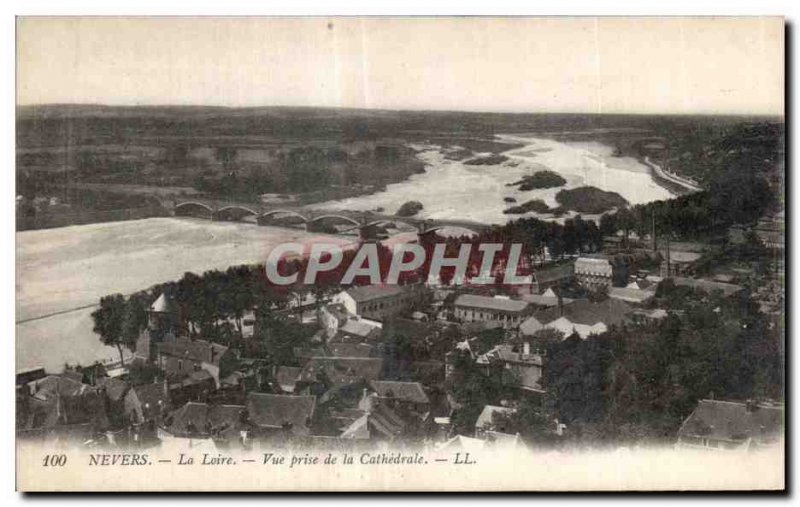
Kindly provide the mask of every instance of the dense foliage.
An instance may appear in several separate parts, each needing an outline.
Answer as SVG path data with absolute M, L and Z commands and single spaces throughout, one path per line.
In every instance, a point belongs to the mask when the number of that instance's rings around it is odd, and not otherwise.
M 551 211 L 549 207 L 542 199 L 533 199 L 519 205 L 510 207 L 503 211 L 504 214 L 522 214 L 530 212 L 541 213 L 547 213 Z
M 629 204 L 622 196 L 615 192 L 604 191 L 595 187 L 586 186 L 572 189 L 567 189 L 559 191 L 555 197 L 562 209 L 589 214 L 599 214 L 615 208 L 623 208 Z
M 541 189 L 559 187 L 566 184 L 566 180 L 558 173 L 548 170 L 541 170 L 532 175 L 526 176 L 519 180 L 507 185 L 510 186 L 519 186 L 519 191 L 527 191 L 535 189 Z

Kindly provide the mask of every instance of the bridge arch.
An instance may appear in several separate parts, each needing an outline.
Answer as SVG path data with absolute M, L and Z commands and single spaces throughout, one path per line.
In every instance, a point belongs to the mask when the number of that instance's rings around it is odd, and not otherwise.
M 217 220 L 226 221 L 247 221 L 247 217 L 256 217 L 260 214 L 247 206 L 231 204 L 233 205 L 227 205 L 220 208 L 216 211 L 215 216 Z
M 363 226 L 364 228 L 371 227 L 378 227 L 382 226 L 397 229 L 399 230 L 405 228 L 409 230 L 417 230 L 417 227 L 405 221 L 389 219 L 380 219 L 370 222 Z
M 250 208 L 244 206 L 234 205 L 231 205 L 220 208 L 217 213 L 221 213 L 228 210 L 233 210 L 235 209 L 245 211 L 250 213 L 251 214 L 256 215 L 260 214 L 258 212 L 253 210 Z
M 315 223 L 319 222 L 323 220 L 332 219 L 338 219 L 346 221 L 356 226 L 362 225 L 356 220 L 352 218 L 342 215 L 330 214 L 328 215 L 322 215 L 309 220 L 309 223 Z
M 448 232 L 444 235 L 448 237 L 473 236 L 479 236 L 478 232 L 466 227 L 460 226 L 439 225 L 424 230 L 423 234 L 439 233 L 444 232 Z
M 207 214 L 207 218 L 212 218 L 214 214 L 214 209 L 205 203 L 194 201 L 187 201 L 176 204 L 174 208 L 175 214 L 179 216 L 197 216 L 197 211 L 204 210 Z
M 299 218 L 303 220 L 303 222 L 308 222 L 308 218 L 297 212 L 292 210 L 276 209 L 278 210 L 273 210 L 262 213 L 260 217 L 266 218 L 270 218 L 280 214 L 287 215 Z

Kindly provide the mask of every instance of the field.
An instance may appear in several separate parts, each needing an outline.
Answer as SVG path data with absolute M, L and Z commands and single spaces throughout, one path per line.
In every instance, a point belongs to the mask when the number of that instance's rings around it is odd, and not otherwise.
M 616 175 L 641 172 L 645 179 L 649 170 L 640 163 L 646 157 L 670 171 L 705 184 L 732 159 L 744 160 L 756 171 L 771 171 L 782 152 L 783 123 L 773 118 L 479 113 L 298 108 L 152 107 L 115 107 L 96 105 L 47 105 L 19 107 L 17 118 L 17 175 L 18 215 L 27 216 L 106 210 L 116 202 L 126 209 L 155 206 L 174 195 L 200 193 L 213 198 L 255 202 L 264 194 L 285 194 L 304 204 L 349 200 L 383 192 L 391 196 L 390 187 L 412 181 L 429 182 L 424 170 L 438 171 L 446 161 L 461 167 L 473 165 L 476 171 L 454 171 L 454 180 L 440 174 L 429 181 L 456 184 L 445 187 L 464 198 L 459 179 L 485 183 L 490 193 L 503 193 L 493 185 L 497 168 L 527 168 L 529 172 L 517 171 L 521 177 L 530 176 L 537 164 L 554 170 L 570 181 L 566 188 L 576 187 L 575 180 L 582 177 L 586 185 L 617 192 L 633 204 L 667 196 L 658 185 L 679 193 L 682 189 L 663 181 L 650 185 L 632 176 L 639 197 L 623 194 L 627 176 L 612 182 Z M 524 200 L 540 199 L 555 207 L 554 192 L 537 192 Z M 615 171 L 585 169 L 610 163 Z M 494 221 L 501 220 L 501 210 L 487 211 Z M 438 148 L 441 159 L 427 152 Z M 414 146 L 428 146 L 420 155 Z

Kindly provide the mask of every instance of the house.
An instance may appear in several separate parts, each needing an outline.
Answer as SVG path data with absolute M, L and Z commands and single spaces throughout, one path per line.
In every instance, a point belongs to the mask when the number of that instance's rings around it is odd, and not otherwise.
M 342 304 L 349 313 L 370 319 L 381 321 L 391 316 L 410 311 L 415 303 L 419 301 L 421 296 L 421 289 L 417 286 L 381 285 L 354 286 L 334 296 L 333 301 Z
M 485 439 L 488 431 L 506 433 L 506 428 L 502 421 L 502 416 L 508 416 L 513 414 L 517 411 L 514 408 L 491 405 L 485 405 L 475 424 L 475 438 Z M 501 417 L 495 417 L 496 415 Z
M 653 290 L 628 287 L 611 287 L 608 291 L 608 297 L 633 304 L 642 304 L 655 296 L 655 291 Z
M 575 265 L 571 262 L 553 266 L 540 268 L 535 269 L 533 273 L 533 282 L 531 288 L 532 294 L 541 294 L 549 289 L 560 286 L 565 283 L 569 283 L 575 276 Z
M 259 389 L 268 371 L 268 365 L 265 360 L 256 358 L 243 358 L 239 357 L 234 371 L 220 380 L 221 389 L 246 391 Z
M 140 334 L 135 344 L 134 359 L 147 362 L 155 361 L 158 344 L 164 342 L 174 342 L 178 329 L 177 305 L 167 293 L 162 293 L 151 305 L 147 310 L 147 326 Z
M 41 368 L 35 368 L 19 372 L 16 375 L 16 385 L 19 386 L 27 384 L 34 381 L 39 380 L 47 376 L 45 369 L 40 367 Z
M 677 250 L 671 247 L 662 254 L 662 261 L 660 267 L 660 275 L 664 277 L 679 276 L 687 274 L 695 264 L 702 258 L 703 254 L 701 251 L 687 251 Z
M 649 321 L 657 321 L 665 318 L 668 316 L 668 312 L 666 310 L 659 308 L 655 308 L 657 309 L 649 310 L 639 309 L 632 311 L 630 315 L 634 317 L 640 318 Z
M 706 399 L 699 401 L 695 409 L 683 423 L 678 432 L 677 448 L 710 449 L 721 451 L 732 450 L 745 450 L 772 445 L 780 442 L 783 436 L 785 412 L 783 404 L 750 401 L 746 402 L 738 402 Z
M 435 447 L 435 451 L 449 451 L 453 452 L 468 451 L 479 451 L 485 448 L 486 442 L 485 440 L 475 438 L 467 437 L 463 435 L 457 435 Z
M 124 413 L 128 421 L 134 424 L 141 424 L 148 421 L 159 421 L 166 414 L 169 409 L 170 405 L 168 385 L 166 381 L 147 384 L 132 387 L 125 396 L 124 401 Z
M 357 440 L 378 439 L 390 441 L 403 436 L 408 432 L 409 423 L 387 404 L 380 401 L 375 401 L 366 407 L 362 415 L 345 428 L 339 438 L 347 440 Z
M 77 396 L 89 392 L 97 392 L 98 389 L 64 374 L 55 374 L 44 377 L 28 383 L 26 386 L 27 393 L 31 396 L 39 400 L 46 401 L 53 399 L 57 396 Z
M 584 257 L 580 257 L 575 261 L 574 268 L 575 278 L 579 285 L 589 290 L 596 290 L 604 287 L 609 289 L 612 285 L 614 280 L 614 267 L 607 258 Z
M 105 394 L 108 403 L 109 411 L 113 414 L 124 414 L 124 401 L 130 388 L 128 382 L 118 378 L 111 378 L 104 381 L 102 386 L 102 390 Z
M 517 326 L 522 322 L 523 318 L 529 314 L 530 310 L 529 304 L 525 301 L 511 299 L 503 297 L 492 297 L 469 294 L 462 294 L 454 302 L 455 317 L 463 322 L 488 322 L 495 323 L 505 328 L 512 328 Z
M 365 343 L 330 342 L 327 346 L 331 357 L 374 357 L 376 353 L 376 349 L 373 345 Z
M 313 357 L 303 366 L 297 382 L 307 385 L 319 382 L 330 383 L 330 387 L 352 384 L 362 381 L 368 382 L 380 379 L 383 371 L 383 358 L 347 357 Z
M 299 436 L 309 436 L 316 403 L 316 396 L 304 396 L 282 395 L 259 393 L 248 393 L 246 407 L 248 421 L 264 436 L 287 431 L 292 435 Z
M 203 340 L 182 337 L 173 342 L 165 342 L 157 344 L 157 366 L 169 376 L 179 378 L 187 376 L 194 372 L 202 369 L 208 371 L 213 377 L 218 388 L 220 384 L 220 380 L 234 371 L 237 363 L 236 358 L 230 349 L 220 344 Z
M 310 359 L 317 357 L 328 357 L 330 354 L 326 347 L 319 346 L 321 347 L 293 347 L 293 355 L 301 366 L 305 365 Z
M 339 341 L 360 343 L 365 341 L 377 339 L 381 334 L 382 327 L 380 323 L 366 319 L 356 318 L 350 318 L 343 323 L 338 329 L 335 340 Z
M 202 439 L 211 438 L 217 440 L 238 440 L 243 439 L 250 427 L 247 420 L 247 408 L 242 405 L 212 404 L 190 401 L 168 415 L 162 428 L 169 436 L 183 438 Z
M 340 325 L 344 324 L 349 319 L 355 316 L 355 314 L 350 313 L 344 305 L 340 303 L 331 303 L 321 306 L 318 311 L 317 320 L 320 328 L 324 330 L 326 340 L 332 338 L 336 335 Z
M 216 383 L 212 375 L 207 370 L 198 370 L 183 378 L 177 381 L 169 382 L 169 398 L 174 406 L 180 406 L 189 401 L 206 401 L 209 395 L 217 389 Z
M 782 211 L 772 216 L 761 217 L 755 225 L 746 226 L 744 225 L 734 225 L 729 230 L 729 238 L 731 242 L 738 244 L 746 243 L 748 234 L 752 233 L 768 248 L 778 250 L 785 250 L 785 215 Z
M 519 328 L 519 332 L 521 336 L 529 337 L 534 335 L 545 328 L 544 324 L 542 324 L 536 317 L 532 316 L 526 319 L 520 324 Z
M 430 411 L 431 404 L 430 400 L 423 387 L 419 382 L 411 382 L 389 381 L 372 381 L 368 384 L 374 390 L 377 397 L 391 402 L 390 405 L 397 406 L 401 405 L 408 410 L 421 414 L 425 414 Z
M 711 280 L 680 277 L 675 277 L 671 279 L 676 286 L 685 286 L 711 294 L 718 291 L 725 297 L 730 297 L 743 290 L 742 286 L 727 283 L 717 282 Z
M 21 438 L 51 441 L 86 441 L 97 438 L 104 431 L 110 428 L 105 397 L 100 390 L 59 375 L 51 375 L 30 383 L 27 390 L 21 389 L 17 392 L 17 410 L 16 414 L 17 436 Z
M 574 299 L 562 297 L 559 302 L 559 298 L 552 289 L 548 289 L 542 294 L 529 294 L 520 296 L 520 299 L 527 302 L 535 308 L 549 308 L 558 306 L 560 303 L 561 305 L 572 303 Z
M 543 360 L 541 355 L 531 353 L 530 342 L 526 341 L 521 344 L 522 351 L 518 347 L 510 344 L 499 344 L 492 349 L 476 358 L 476 364 L 485 367 L 498 365 L 503 368 L 501 381 L 506 385 L 524 390 L 530 393 L 544 393 L 541 383 L 543 372 Z M 490 370 L 487 374 L 493 374 Z
M 601 334 L 607 331 L 609 327 L 621 324 L 629 320 L 629 315 L 632 310 L 630 305 L 617 299 L 609 298 L 597 303 L 593 303 L 587 300 L 579 300 L 561 308 L 553 308 L 538 313 L 533 317 L 546 329 L 553 329 L 559 331 L 566 337 L 576 332 L 581 338 L 585 339 L 592 334 Z

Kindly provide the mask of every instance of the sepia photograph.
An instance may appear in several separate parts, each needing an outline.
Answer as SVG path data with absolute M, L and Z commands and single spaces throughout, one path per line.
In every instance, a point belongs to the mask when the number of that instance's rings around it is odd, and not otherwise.
M 786 486 L 786 229 L 785 20 L 780 17 L 552 17 L 517 16 L 97 17 L 23 16 L 16 18 L 15 194 L 15 398 L 16 486 L 18 491 L 572 492 L 579 491 L 784 491 Z

